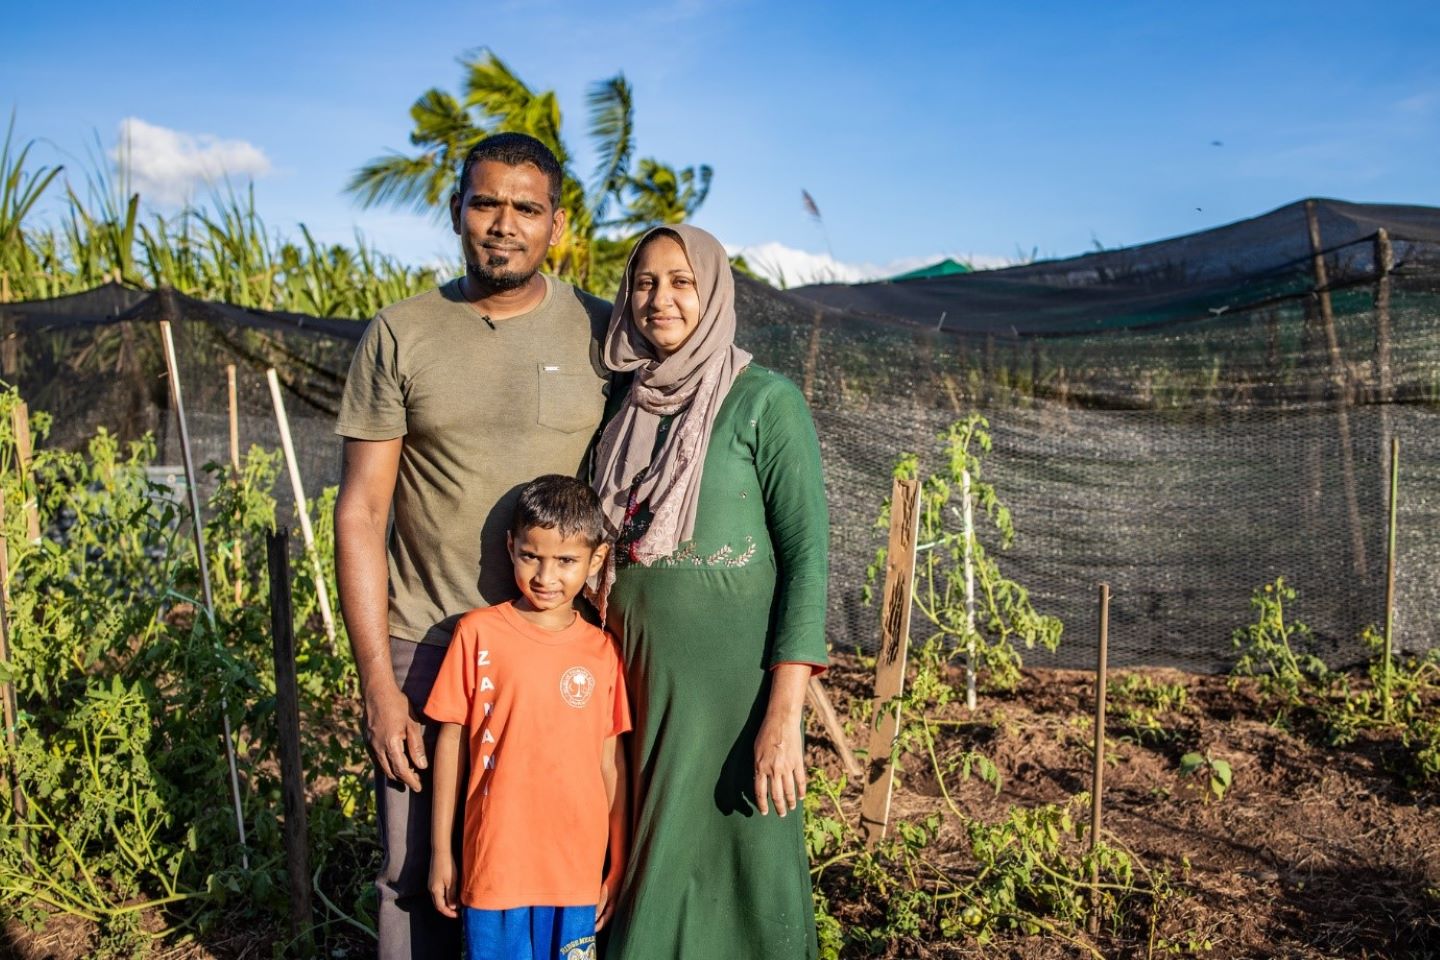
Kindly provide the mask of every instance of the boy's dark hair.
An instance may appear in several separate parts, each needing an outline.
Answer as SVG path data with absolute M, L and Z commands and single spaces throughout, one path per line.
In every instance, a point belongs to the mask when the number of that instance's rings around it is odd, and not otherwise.
M 606 540 L 605 518 L 595 491 L 588 485 L 572 477 L 556 474 L 537 477 L 523 488 L 516 504 L 511 525 L 511 536 L 518 537 L 528 528 L 558 529 L 562 536 L 581 536 L 593 550 Z
M 472 167 L 480 161 L 496 161 L 512 167 L 527 164 L 534 165 L 545 175 L 549 183 L 549 196 L 552 212 L 559 209 L 564 172 L 552 151 L 539 140 L 527 134 L 508 132 L 491 135 L 472 146 L 464 159 L 457 182 L 456 194 L 464 198 Z

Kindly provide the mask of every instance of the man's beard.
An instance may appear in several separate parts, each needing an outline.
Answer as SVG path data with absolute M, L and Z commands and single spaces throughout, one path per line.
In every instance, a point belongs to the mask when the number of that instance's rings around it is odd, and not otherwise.
M 508 262 L 503 264 L 486 262 L 482 258 L 486 256 L 486 250 L 476 251 L 480 256 L 466 256 L 466 272 L 473 282 L 483 289 L 493 292 L 506 292 L 520 288 L 529 282 L 538 270 L 523 272 L 512 268 Z M 513 251 L 518 254 L 524 251 Z

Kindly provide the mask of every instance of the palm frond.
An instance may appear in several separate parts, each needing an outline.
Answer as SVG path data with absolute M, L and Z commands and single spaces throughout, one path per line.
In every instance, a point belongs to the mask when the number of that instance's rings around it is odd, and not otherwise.
M 592 84 L 587 96 L 589 112 L 589 132 L 599 159 L 592 178 L 589 204 L 598 219 L 603 219 L 610 200 L 617 197 L 626 177 L 634 147 L 634 114 L 633 91 L 622 72 L 609 79 Z

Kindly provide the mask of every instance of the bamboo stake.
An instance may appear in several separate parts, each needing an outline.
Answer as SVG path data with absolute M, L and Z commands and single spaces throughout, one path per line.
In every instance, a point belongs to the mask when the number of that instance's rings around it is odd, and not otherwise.
M 175 407 L 179 426 L 183 463 L 192 514 L 192 525 L 205 610 L 213 635 L 218 637 L 214 613 L 214 604 L 206 551 L 198 488 L 191 449 L 170 319 L 161 319 L 160 325 L 172 401 Z M 232 730 L 228 714 L 228 698 L 222 695 L 221 706 L 225 750 L 228 764 L 232 798 L 243 867 L 247 872 L 250 867 Z M 162 317 L 174 317 L 173 292 L 163 288 L 160 292 Z
M 305 496 L 286 412 L 276 370 L 271 366 L 266 374 L 278 425 L 307 554 L 310 559 L 315 576 L 316 592 L 330 653 L 335 653 L 336 631 L 323 566 L 315 546 L 313 530 L 308 513 L 308 504 Z
M 26 523 L 27 538 L 33 543 L 38 543 L 41 536 L 37 498 L 31 495 L 30 467 L 33 458 L 32 439 L 27 405 L 24 401 L 19 401 L 12 409 L 12 422 L 17 454 L 17 471 L 24 500 L 23 505 Z
M 965 548 L 964 563 L 967 650 L 966 655 L 966 702 L 968 710 L 975 711 L 977 704 L 975 603 L 973 549 L 974 528 L 970 473 L 962 469 L 961 486 L 963 505 L 962 517 Z
M 806 358 L 803 372 L 802 393 L 808 403 L 813 403 L 813 390 L 820 348 L 821 328 L 823 317 L 823 310 L 816 306 L 808 344 Z
M 848 777 L 857 783 L 863 775 L 863 769 L 856 758 L 837 714 L 818 676 L 812 676 L 807 686 L 807 699 L 833 744 Z
M 238 488 L 241 482 L 240 467 L 236 365 L 227 363 L 226 367 L 229 419 L 230 458 L 232 473 L 232 480 Z M 243 559 L 241 543 L 238 537 L 233 547 L 234 593 L 234 601 L 237 606 L 242 605 L 243 595 Z
M 299 729 L 300 724 L 288 553 L 288 529 L 283 527 L 267 535 L 267 547 L 276 695 L 276 710 L 283 795 L 284 827 L 290 894 L 290 933 L 293 940 L 309 939 L 313 926 L 308 850 L 307 811 Z
M 903 693 L 912 605 L 913 577 L 918 533 L 920 484 L 918 480 L 895 479 L 892 486 L 890 531 L 883 598 L 881 646 L 877 658 L 874 713 L 877 722 L 869 738 L 868 773 L 861 801 L 861 822 L 867 845 L 872 848 L 886 833 L 893 781 L 892 752 L 899 728 L 899 705 L 887 706 Z
M 1391 695 L 1391 681 L 1393 646 L 1392 635 L 1395 604 L 1395 584 L 1397 553 L 1399 443 L 1398 437 L 1391 437 L 1389 506 L 1388 516 L 1387 579 L 1385 607 L 1384 650 L 1382 705 L 1383 718 L 1387 723 L 1390 719 L 1392 706 Z
M 1351 538 L 1354 568 L 1357 575 L 1365 577 L 1367 562 L 1356 486 L 1355 469 L 1348 410 L 1348 381 L 1339 347 L 1314 200 L 1307 200 L 1305 206 L 1312 257 L 1312 264 L 1326 345 L 1336 392 L 1336 408 L 1340 444 L 1342 474 Z
M 1092 787 L 1091 831 L 1089 848 L 1092 855 L 1090 909 L 1087 929 L 1091 936 L 1098 934 L 1100 901 L 1098 861 L 1093 855 L 1097 851 L 1102 825 L 1102 801 L 1105 752 L 1105 726 L 1108 655 L 1108 631 L 1110 592 L 1108 583 L 1100 583 L 1099 588 L 1099 633 L 1096 678 L 1096 696 L 1094 742 L 1094 765 Z

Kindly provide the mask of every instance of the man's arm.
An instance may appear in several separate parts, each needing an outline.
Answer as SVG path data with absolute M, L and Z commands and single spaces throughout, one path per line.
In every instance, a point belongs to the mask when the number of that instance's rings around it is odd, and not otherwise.
M 382 774 L 418 792 L 421 788 L 417 770 L 428 766 L 419 719 L 395 680 L 391 660 L 388 615 L 388 567 L 384 543 L 403 441 L 400 437 L 381 441 L 344 440 L 342 474 L 335 512 L 336 563 L 341 609 L 357 666 L 363 700 L 366 743 Z

